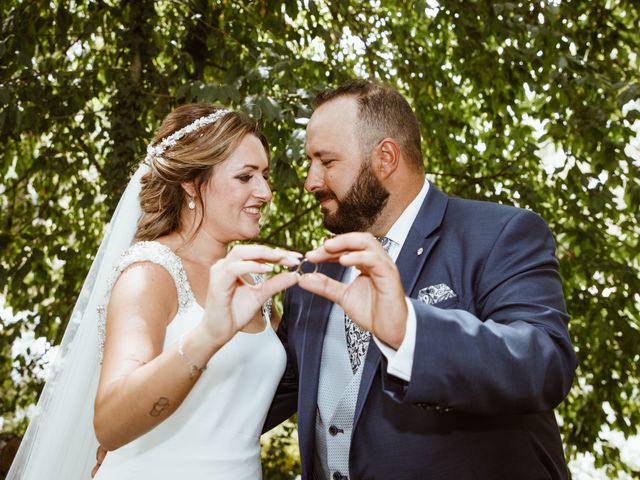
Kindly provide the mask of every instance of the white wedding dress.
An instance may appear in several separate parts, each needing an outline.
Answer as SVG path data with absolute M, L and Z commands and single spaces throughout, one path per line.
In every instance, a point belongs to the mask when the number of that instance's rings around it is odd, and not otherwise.
M 255 480 L 261 478 L 260 448 L 259 439 L 267 412 L 286 363 L 286 354 L 270 323 L 269 304 L 262 310 L 266 326 L 262 332 L 254 334 L 240 332 L 212 357 L 203 373 L 178 409 L 154 429 L 119 449 L 108 453 L 94 480 L 174 480 L 178 479 L 201 480 L 231 479 L 238 480 Z M 180 259 L 167 247 L 157 242 L 140 242 L 135 244 L 124 254 L 118 266 L 116 275 L 133 262 L 151 261 L 164 267 L 172 276 L 176 283 L 179 305 L 178 312 L 167 328 L 164 345 L 165 349 L 178 341 L 181 335 L 195 326 L 201 319 L 204 310 L 195 300 Z

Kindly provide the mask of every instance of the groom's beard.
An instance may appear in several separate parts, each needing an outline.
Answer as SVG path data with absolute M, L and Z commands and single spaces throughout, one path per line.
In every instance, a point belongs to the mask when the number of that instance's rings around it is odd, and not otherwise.
M 373 225 L 383 210 L 388 200 L 389 193 L 375 176 L 370 166 L 370 161 L 367 159 L 362 162 L 357 178 L 341 200 L 331 191 L 316 192 L 316 199 L 333 198 L 337 204 L 337 210 L 333 213 L 324 212 L 324 226 L 334 234 L 339 234 L 351 232 L 363 232 Z

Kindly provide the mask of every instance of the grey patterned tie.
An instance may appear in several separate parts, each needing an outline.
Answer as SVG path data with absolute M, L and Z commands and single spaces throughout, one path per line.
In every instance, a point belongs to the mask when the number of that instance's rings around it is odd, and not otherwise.
M 345 312 L 344 316 L 345 332 L 349 357 L 353 373 L 355 374 L 365 357 L 371 336 L 370 332 L 363 330 L 349 318 Z M 377 237 L 378 240 L 388 253 L 393 241 L 386 237 Z

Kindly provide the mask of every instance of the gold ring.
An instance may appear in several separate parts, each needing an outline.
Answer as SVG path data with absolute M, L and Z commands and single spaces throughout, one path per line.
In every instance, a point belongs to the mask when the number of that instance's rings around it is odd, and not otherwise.
M 303 257 L 297 267 L 295 272 L 298 274 L 303 274 L 305 273 L 301 270 L 304 263 L 310 263 L 314 265 L 314 269 L 313 272 L 309 272 L 312 274 L 316 273 L 318 270 L 318 264 L 316 263 L 311 262 L 305 257 Z

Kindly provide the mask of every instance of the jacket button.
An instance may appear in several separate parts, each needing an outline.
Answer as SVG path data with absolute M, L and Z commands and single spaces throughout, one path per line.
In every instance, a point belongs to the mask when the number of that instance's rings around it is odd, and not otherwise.
M 339 430 L 335 425 L 331 425 L 328 430 L 331 436 L 336 436 Z M 335 479 L 335 474 L 334 477 Z

